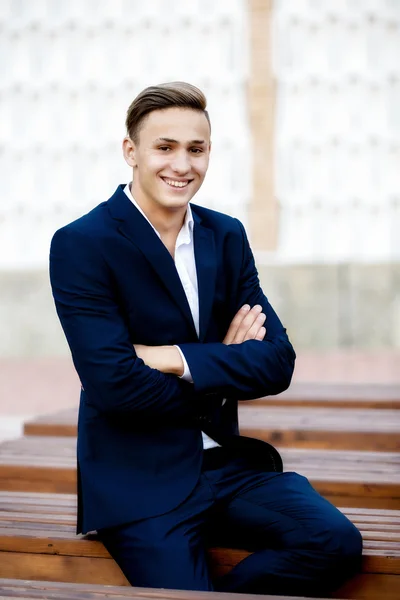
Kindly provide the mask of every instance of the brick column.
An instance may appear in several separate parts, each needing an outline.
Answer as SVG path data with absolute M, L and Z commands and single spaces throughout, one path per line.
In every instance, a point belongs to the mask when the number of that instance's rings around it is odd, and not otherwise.
M 253 161 L 252 182 L 252 193 L 250 202 L 249 213 L 250 234 L 253 248 L 257 250 L 273 250 L 277 248 L 278 225 L 278 205 L 274 195 L 273 164 L 273 145 L 275 94 L 275 84 L 272 73 L 271 54 L 271 21 L 273 0 L 248 0 L 250 28 L 250 76 L 248 96 L 251 129 L 252 135 L 252 157 Z

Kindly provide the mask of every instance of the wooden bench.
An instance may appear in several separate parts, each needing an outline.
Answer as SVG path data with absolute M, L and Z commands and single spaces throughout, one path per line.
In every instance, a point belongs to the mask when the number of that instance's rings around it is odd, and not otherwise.
M 288 447 L 378 451 L 387 451 L 391 452 L 400 451 L 400 411 L 395 410 L 361 409 L 350 409 L 342 410 L 335 408 L 285 407 L 249 405 L 244 402 L 239 409 L 239 421 L 241 434 L 268 441 L 273 444 Z
M 52 581 L 87 583 L 102 583 L 108 585 L 127 585 L 126 579 L 95 534 L 75 536 L 76 506 L 76 495 L 70 495 L 0 492 L 0 577 L 10 577 L 20 579 L 46 579 Z M 343 508 L 344 512 L 362 532 L 364 544 L 362 573 L 344 587 L 337 597 L 365 598 L 366 590 L 382 587 L 391 595 L 381 594 L 381 598 L 400 598 L 400 511 Z M 224 574 L 250 553 L 244 550 L 221 548 L 211 548 L 209 552 L 211 570 L 214 575 Z
M 43 581 L 22 581 L 3 578 L 0 582 L 0 597 L 4 600 L 19 598 L 26 600 L 42 598 L 57 600 L 125 600 L 130 597 L 136 600 L 295 600 L 296 598 L 284 598 L 280 596 L 240 594 L 241 595 L 213 592 L 205 592 L 148 588 L 138 588 L 115 586 L 108 586 L 85 584 L 58 583 Z M 305 598 L 301 599 L 297 598 L 299 600 L 308 600 Z
M 381 384 L 361 383 L 357 384 L 335 383 L 293 382 L 288 390 L 278 395 L 265 397 L 249 402 L 260 406 L 276 406 L 285 407 L 289 406 L 306 407 L 346 408 L 361 409 L 369 408 L 384 409 L 400 409 L 400 384 Z
M 334 408 L 286 407 L 250 405 L 246 402 L 239 406 L 239 419 L 241 434 L 254 437 L 287 447 L 379 451 L 400 451 L 400 411 L 395 410 L 361 409 L 349 409 L 345 411 Z M 26 423 L 24 429 L 25 435 L 48 436 L 77 436 L 77 407 L 37 418 Z
M 280 448 L 283 458 L 286 471 L 296 471 L 308 477 L 317 490 L 336 505 L 400 509 L 400 453 L 343 451 L 331 450 L 311 450 L 292 448 Z M 0 446 L 0 490 L 70 493 L 76 492 L 76 439 L 72 437 L 41 437 L 30 436 L 3 442 Z

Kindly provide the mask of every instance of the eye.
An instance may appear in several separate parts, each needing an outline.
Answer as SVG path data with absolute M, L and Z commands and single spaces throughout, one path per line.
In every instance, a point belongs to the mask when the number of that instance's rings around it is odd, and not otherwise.
M 199 154 L 203 152 L 204 151 L 200 148 L 191 148 L 191 152 L 197 154 Z
M 169 146 L 162 146 L 158 148 L 160 149 L 159 150 L 163 151 L 167 151 L 171 149 Z

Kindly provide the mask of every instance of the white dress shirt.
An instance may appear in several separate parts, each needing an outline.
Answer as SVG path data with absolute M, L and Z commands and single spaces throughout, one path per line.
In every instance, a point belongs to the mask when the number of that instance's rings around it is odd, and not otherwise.
M 190 204 L 188 204 L 184 222 L 176 240 L 175 251 L 175 263 L 176 269 L 186 295 L 193 319 L 197 334 L 199 336 L 199 307 L 198 286 L 194 247 L 193 233 L 194 223 Z M 124 187 L 124 191 L 134 205 L 149 223 L 160 239 L 161 237 L 159 233 L 152 224 L 131 194 L 129 183 Z M 193 382 L 187 362 L 179 346 L 175 346 L 180 353 L 184 366 L 184 371 L 182 378 L 189 382 Z M 206 449 L 219 446 L 219 444 L 202 432 L 204 450 Z

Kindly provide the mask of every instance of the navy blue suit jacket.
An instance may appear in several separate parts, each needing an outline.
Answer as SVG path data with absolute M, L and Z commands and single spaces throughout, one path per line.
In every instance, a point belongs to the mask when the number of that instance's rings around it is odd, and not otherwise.
M 82 384 L 78 429 L 78 532 L 104 528 L 167 512 L 184 500 L 195 486 L 200 473 L 202 457 L 202 429 L 222 444 L 235 444 L 263 459 L 266 469 L 281 470 L 280 456 L 271 445 L 238 436 L 237 401 L 278 393 L 288 387 L 293 372 L 295 355 L 284 328 L 261 290 L 252 254 L 242 224 L 235 218 L 192 204 L 195 254 L 199 293 L 200 333 L 197 337 L 189 306 L 171 255 L 146 220 L 129 200 L 120 184 L 112 197 L 79 219 L 57 231 L 52 240 L 50 254 L 50 276 L 56 308 L 71 351 L 74 364 Z M 150 368 L 135 354 L 133 343 L 152 345 L 179 344 L 187 360 L 194 382 L 190 384 L 175 376 Z M 228 346 L 221 343 L 236 312 L 244 303 L 261 304 L 266 317 L 266 339 Z M 222 405 L 223 396 L 229 399 Z

